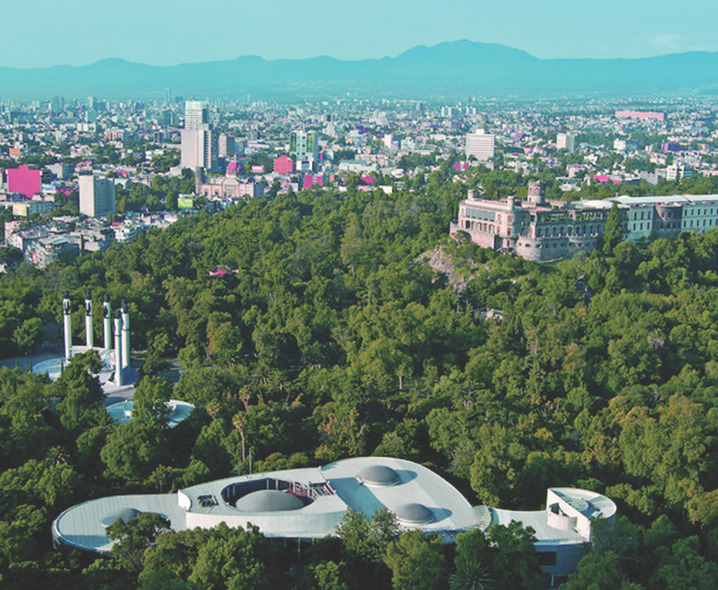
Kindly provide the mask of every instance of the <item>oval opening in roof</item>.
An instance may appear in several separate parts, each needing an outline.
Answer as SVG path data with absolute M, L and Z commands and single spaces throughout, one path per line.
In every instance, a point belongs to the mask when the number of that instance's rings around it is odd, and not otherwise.
M 134 508 L 127 507 L 121 510 L 120 512 L 112 514 L 106 517 L 101 520 L 101 524 L 106 528 L 110 526 L 120 519 L 126 524 L 133 518 L 141 514 L 141 511 Z

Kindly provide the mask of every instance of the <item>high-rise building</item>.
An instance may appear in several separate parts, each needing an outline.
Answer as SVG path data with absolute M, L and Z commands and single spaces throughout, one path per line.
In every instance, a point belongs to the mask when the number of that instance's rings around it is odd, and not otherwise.
M 479 161 L 487 161 L 494 157 L 495 141 L 495 136 L 492 134 L 487 134 L 485 131 L 481 130 L 475 133 L 467 134 L 466 139 L 466 158 L 473 156 Z
M 575 147 L 575 135 L 571 133 L 558 133 L 556 137 L 556 149 L 565 149 L 569 152 L 574 151 Z
M 181 134 L 181 166 L 195 171 L 199 168 L 211 171 L 217 170 L 218 145 L 217 135 L 213 130 L 209 122 L 209 116 L 207 104 L 201 101 L 185 101 L 185 124 Z
M 184 129 L 199 129 L 203 125 L 209 125 L 209 113 L 207 103 L 203 101 L 185 101 L 185 116 Z
M 164 109 L 159 113 L 157 118 L 158 122 L 161 126 L 170 127 L 173 123 L 173 114 L 172 110 L 168 109 Z
M 312 165 L 318 160 L 319 152 L 319 147 L 317 133 L 313 131 L 308 132 L 302 131 L 292 132 L 290 136 L 290 147 L 289 151 L 291 156 L 294 156 L 297 163 L 307 161 Z
M 217 144 L 217 136 L 207 124 L 204 128 L 196 129 L 182 130 L 181 159 L 181 167 L 193 170 L 200 168 L 210 171 L 216 170 L 217 166 L 217 157 L 218 153 Z
M 64 108 L 65 104 L 64 97 L 59 96 L 55 96 L 51 98 L 49 107 L 51 112 L 56 113 L 61 112 Z
M 218 144 L 218 153 L 220 157 L 231 157 L 236 155 L 237 151 L 236 144 L 234 136 L 223 133 L 219 135 Z
M 79 209 L 81 214 L 91 217 L 101 217 L 106 216 L 115 212 L 115 186 L 112 180 L 100 178 L 93 175 L 84 175 L 79 177 Z

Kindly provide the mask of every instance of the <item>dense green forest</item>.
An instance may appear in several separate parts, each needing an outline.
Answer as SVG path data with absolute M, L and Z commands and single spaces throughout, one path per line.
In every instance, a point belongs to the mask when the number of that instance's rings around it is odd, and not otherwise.
M 135 526 L 112 526 L 117 542 L 114 560 L 50 546 L 50 523 L 64 508 L 93 497 L 142 491 L 166 492 L 209 479 L 256 471 L 322 464 L 344 457 L 372 454 L 402 457 L 423 463 L 449 479 L 473 502 L 512 508 L 540 509 L 548 486 L 569 485 L 602 492 L 617 502 L 620 516 L 613 528 L 605 528 L 564 588 L 715 588 L 718 581 L 718 471 L 716 463 L 718 416 L 718 231 L 645 244 L 607 243 L 601 250 L 547 267 L 449 240 L 447 229 L 468 186 L 452 180 L 448 165 L 395 194 L 317 189 L 250 202 L 215 215 L 202 213 L 108 250 L 39 271 L 23 265 L 0 280 L 0 350 L 25 353 L 40 343 L 43 322 L 59 320 L 63 290 L 79 303 L 89 289 L 97 302 L 108 292 L 115 307 L 126 298 L 132 313 L 133 347 L 144 361 L 133 423 L 114 426 L 104 412 L 98 382 L 90 376 L 96 357 L 78 356 L 56 382 L 15 369 L 0 369 L 0 584 L 4 588 L 290 588 L 290 579 L 303 588 L 514 588 L 536 583 L 538 570 L 529 532 L 515 528 L 466 533 L 453 548 L 411 532 L 397 535 L 395 521 L 381 513 L 370 522 L 348 513 L 338 539 L 317 542 L 296 568 L 296 552 L 265 540 L 256 530 L 166 531 L 166 524 L 145 514 Z M 191 419 L 171 430 L 159 409 L 170 395 L 198 405 Z M 423 255 L 440 247 L 462 288 L 428 266 Z M 185 369 L 176 388 L 155 374 L 174 356 Z M 73 324 L 81 341 L 82 312 L 78 303 Z M 209 276 L 217 266 L 231 271 L 222 276 Z M 500 310 L 491 320 L 481 311 Z

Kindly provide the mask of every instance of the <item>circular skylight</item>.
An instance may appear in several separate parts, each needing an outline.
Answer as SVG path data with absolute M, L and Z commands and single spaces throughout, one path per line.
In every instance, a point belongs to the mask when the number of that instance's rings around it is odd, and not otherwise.
M 434 521 L 434 515 L 432 510 L 419 503 L 408 503 L 402 505 L 395 509 L 395 514 L 400 522 L 406 524 L 424 524 Z
M 362 479 L 367 485 L 374 486 L 391 486 L 399 483 L 400 479 L 398 473 L 393 469 L 384 465 L 375 464 L 367 466 L 360 471 L 360 475 Z
M 295 510 L 304 507 L 304 502 L 299 498 L 291 494 L 285 492 L 274 490 L 258 490 L 244 496 L 237 501 L 235 506 L 239 510 L 247 512 L 270 512 Z

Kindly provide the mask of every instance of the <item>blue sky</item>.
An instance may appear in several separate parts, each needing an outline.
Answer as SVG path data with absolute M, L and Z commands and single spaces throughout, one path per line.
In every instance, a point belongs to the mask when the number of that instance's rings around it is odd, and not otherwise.
M 694 0 L 688 5 L 671 0 L 603 0 L 599 3 L 576 0 L 514 0 L 510 2 L 475 0 L 363 0 L 354 3 L 341 0 L 272 0 L 268 2 L 232 0 L 0 0 L 1 43 L 0 66 L 33 67 L 63 64 L 85 65 L 107 57 L 119 57 L 132 61 L 158 65 L 228 59 L 253 54 L 269 59 L 300 58 L 327 55 L 342 59 L 376 58 L 396 55 L 412 47 L 462 39 L 509 45 L 541 58 L 591 58 L 642 57 L 695 50 L 718 51 L 718 4 L 713 0 Z

